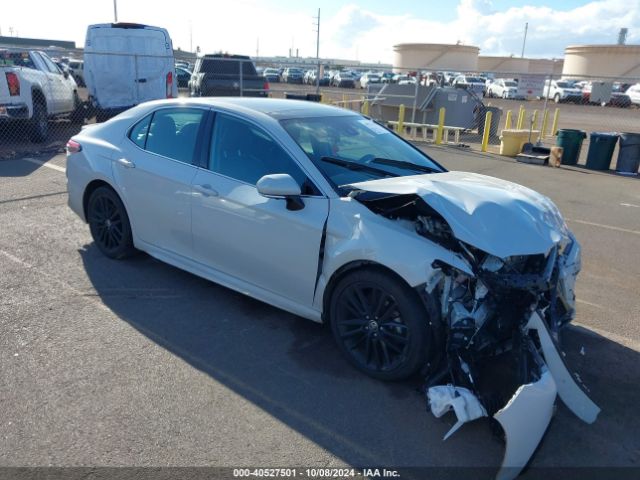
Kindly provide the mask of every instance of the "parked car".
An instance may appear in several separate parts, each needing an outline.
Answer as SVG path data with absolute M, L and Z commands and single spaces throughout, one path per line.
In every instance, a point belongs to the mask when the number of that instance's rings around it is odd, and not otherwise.
M 188 88 L 189 84 L 192 74 L 192 72 L 182 67 L 176 67 L 176 75 L 178 88 Z
M 28 126 L 30 139 L 35 142 L 43 142 L 48 138 L 49 128 L 49 119 L 60 116 L 69 116 L 73 122 L 81 122 L 84 118 L 84 112 L 77 90 L 77 84 L 68 71 L 62 71 L 43 51 L 18 49 L 0 50 L 0 123 L 25 122 Z
M 471 91 L 477 95 L 482 96 L 484 92 L 486 84 L 486 80 L 484 80 L 478 77 L 466 75 L 459 75 L 453 80 L 452 85 L 457 88 L 462 88 Z
M 405 74 L 396 74 L 392 79 L 391 83 L 395 83 L 401 85 L 411 85 L 416 83 L 417 82 L 416 78 Z
M 567 407 L 586 422 L 594 422 L 600 410 L 575 381 L 553 339 L 575 314 L 575 281 L 580 268 L 581 247 L 551 199 L 517 184 L 479 174 L 447 171 L 439 163 L 391 131 L 357 113 L 320 104 L 290 100 L 243 98 L 161 100 L 140 105 L 105 123 L 82 131 L 68 142 L 67 177 L 68 205 L 88 225 L 96 248 L 108 258 L 123 259 L 141 249 L 161 261 L 313 321 L 328 323 L 341 353 L 355 368 L 379 380 L 397 380 L 423 371 L 431 410 L 438 417 L 455 405 L 458 421 L 449 435 L 465 422 L 489 415 L 502 426 L 507 450 L 504 456 L 509 478 L 517 476 L 537 447 L 552 418 L 558 389 Z
M 361 76 L 360 81 L 360 87 L 364 89 L 368 87 L 371 84 L 378 84 L 382 83 L 382 78 L 378 73 L 368 72 Z
M 84 63 L 82 60 L 70 59 L 68 63 L 68 67 L 76 82 L 78 86 L 82 87 L 86 86 L 84 79 Z
M 87 30 L 84 53 L 84 76 L 89 96 L 89 100 L 99 122 L 103 121 L 137 104 L 156 99 L 177 97 L 177 81 L 175 81 L 175 63 L 172 42 L 167 30 L 159 27 L 132 23 L 109 23 L 90 25 Z
M 265 68 L 262 74 L 262 75 L 267 82 L 272 83 L 277 83 L 280 81 L 280 77 L 278 69 L 272 68 Z
M 381 72 L 380 75 L 382 84 L 383 83 L 393 83 L 392 80 L 394 76 L 395 75 L 391 72 Z
M 424 72 L 421 77 L 420 84 L 424 86 L 440 86 L 444 84 L 444 77 L 441 73 L 437 72 Z
M 603 106 L 615 106 L 623 108 L 631 107 L 632 103 L 630 97 L 623 91 L 620 83 L 614 83 L 611 87 L 611 92 L 609 100 L 599 102 Z M 582 92 L 582 99 L 583 103 L 597 103 L 593 102 L 591 97 L 593 86 L 593 82 L 588 82 L 583 85 Z
M 309 85 L 317 85 L 317 70 L 309 70 L 309 75 L 306 80 Z M 326 71 L 324 71 L 318 85 L 323 86 L 330 86 L 330 78 L 331 80 L 330 74 Z
M 515 81 L 510 79 L 499 78 L 492 81 L 487 88 L 487 97 L 497 97 L 507 99 L 524 99 L 524 96 L 518 94 L 518 85 Z
M 343 88 L 355 88 L 355 84 L 356 82 L 353 76 L 348 72 L 340 71 L 335 74 L 332 80 L 332 85 L 336 87 Z
M 303 84 L 304 71 L 302 69 L 295 67 L 289 67 L 284 70 L 282 74 L 282 78 L 283 82 L 293 84 Z
M 582 102 L 582 92 L 579 88 L 575 87 L 572 82 L 563 80 L 551 80 L 547 79 L 544 86 L 542 99 L 548 97 L 557 103 L 564 102 Z
M 447 71 L 449 72 L 443 72 L 444 80 L 445 84 L 449 85 L 453 85 L 453 83 L 456 77 L 460 75 L 460 73 Z
M 637 84 L 629 86 L 625 93 L 629 97 L 631 102 L 637 106 L 639 106 L 640 104 L 640 83 L 637 83 Z
M 267 97 L 269 92 L 269 84 L 263 76 L 258 75 L 254 64 L 250 57 L 242 55 L 222 54 L 208 54 L 198 58 L 189 85 L 190 96 L 195 97 L 204 96 L 248 96 Z

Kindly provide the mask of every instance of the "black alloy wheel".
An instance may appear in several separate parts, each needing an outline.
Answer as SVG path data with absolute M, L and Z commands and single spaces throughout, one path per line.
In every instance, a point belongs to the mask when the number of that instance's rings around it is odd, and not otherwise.
M 96 245 L 103 254 L 110 258 L 117 259 L 124 258 L 134 253 L 131 229 L 126 211 L 122 202 L 116 193 L 110 187 L 98 187 L 90 196 L 87 208 L 87 218 L 92 236 Z
M 428 314 L 414 291 L 391 276 L 377 270 L 363 270 L 347 275 L 336 287 L 331 298 L 330 317 L 333 333 L 340 348 L 352 364 L 370 376 L 385 380 L 399 380 L 414 374 L 426 361 L 429 345 Z

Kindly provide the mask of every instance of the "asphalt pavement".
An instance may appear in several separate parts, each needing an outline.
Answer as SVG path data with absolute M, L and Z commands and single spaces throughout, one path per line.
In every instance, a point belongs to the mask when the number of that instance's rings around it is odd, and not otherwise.
M 462 467 L 463 477 L 491 478 L 502 460 L 503 446 L 483 419 L 466 425 L 444 443 L 442 437 L 456 421 L 452 413 L 438 420 L 428 413 L 424 396 L 417 392 L 419 377 L 400 383 L 382 383 L 359 374 L 341 357 L 327 329 L 142 255 L 127 261 L 112 261 L 102 256 L 93 245 L 88 228 L 66 207 L 65 157 L 59 156 L 0 160 L 0 466 L 109 466 L 340 467 Z M 583 424 L 558 401 L 558 410 L 524 478 L 550 478 L 548 467 L 569 467 L 582 476 L 595 471 L 598 479 L 640 474 L 640 420 L 635 409 L 640 402 L 640 298 L 640 180 L 579 169 L 541 167 L 519 164 L 510 159 L 450 148 L 430 146 L 424 149 L 449 169 L 473 171 L 522 183 L 548 195 L 558 205 L 583 247 L 583 270 L 577 284 L 578 312 L 575 324 L 565 334 L 567 360 L 589 388 L 602 413 L 594 425 Z M 434 470 L 411 470 L 404 478 L 434 478 Z

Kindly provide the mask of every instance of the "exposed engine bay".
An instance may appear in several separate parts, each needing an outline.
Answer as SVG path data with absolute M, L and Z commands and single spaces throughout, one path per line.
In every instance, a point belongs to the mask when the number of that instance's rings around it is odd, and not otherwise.
M 565 364 L 558 346 L 559 332 L 575 315 L 575 281 L 581 267 L 580 246 L 561 219 L 549 218 L 555 239 L 544 252 L 500 257 L 460 239 L 448 221 L 418 193 L 395 193 L 371 190 L 354 190 L 351 196 L 375 213 L 394 221 L 456 254 L 468 268 L 463 271 L 440 260 L 435 260 L 424 284 L 419 289 L 428 311 L 435 341 L 429 364 L 425 368 L 425 391 L 431 411 L 437 418 L 452 410 L 458 421 L 445 436 L 445 440 L 467 422 L 485 416 L 498 421 L 504 434 L 507 449 L 497 479 L 515 478 L 527 464 L 543 436 L 553 414 L 556 395 L 584 422 L 593 423 L 600 410 L 587 396 Z

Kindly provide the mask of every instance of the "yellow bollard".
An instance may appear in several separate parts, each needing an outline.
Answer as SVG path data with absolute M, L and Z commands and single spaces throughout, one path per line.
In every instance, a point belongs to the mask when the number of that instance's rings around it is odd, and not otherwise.
M 486 152 L 489 139 L 492 116 L 492 112 L 491 111 L 487 111 L 486 116 L 482 141 L 481 150 L 482 152 Z
M 366 116 L 369 116 L 369 103 L 366 99 L 363 103 L 362 108 L 362 114 Z
M 545 109 L 543 114 L 542 125 L 541 127 L 539 140 L 542 141 L 546 135 L 547 126 L 548 122 L 548 113 L 549 113 L 548 109 Z
M 445 107 L 441 107 L 439 111 L 439 116 L 437 132 L 436 137 L 436 144 L 439 145 L 442 143 L 444 127 L 445 117 L 446 111 Z
M 404 124 L 405 110 L 405 106 L 406 105 L 402 104 L 399 107 L 399 115 L 398 119 L 397 132 L 400 136 L 404 134 Z
M 342 108 L 346 108 L 345 109 L 348 107 L 347 98 L 346 94 L 343 94 L 342 97 Z
M 538 111 L 539 110 L 534 110 L 532 118 L 532 130 L 537 130 Z
M 559 113 L 560 109 L 556 107 L 554 114 L 553 122 L 552 124 L 551 135 L 553 136 L 557 135 L 558 123 L 559 117 Z
M 510 110 L 508 110 L 506 115 L 505 126 L 504 124 L 504 129 L 509 130 L 512 128 L 512 111 Z
M 517 123 L 517 129 L 522 129 L 523 127 L 526 111 L 523 106 L 524 105 L 520 105 Z

